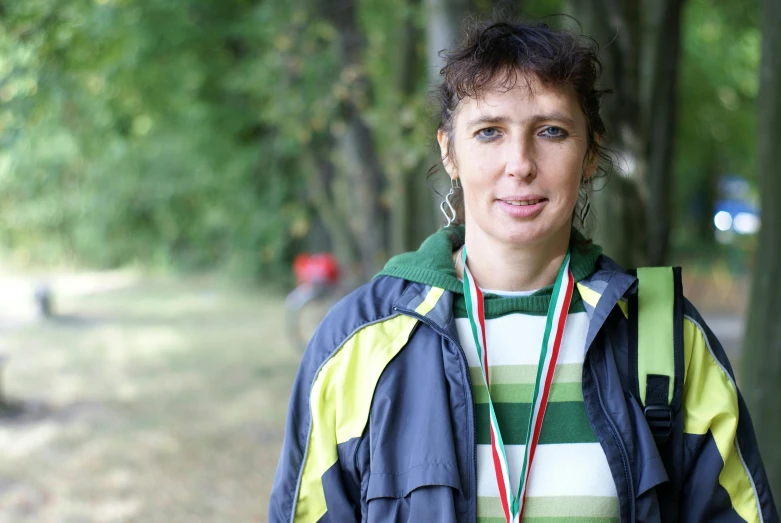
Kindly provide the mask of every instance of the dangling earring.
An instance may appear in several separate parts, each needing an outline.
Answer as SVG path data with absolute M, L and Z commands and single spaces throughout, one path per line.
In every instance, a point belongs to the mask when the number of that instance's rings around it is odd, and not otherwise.
M 456 211 L 452 205 L 450 199 L 455 195 L 455 190 L 460 188 L 457 178 L 451 178 L 451 187 L 449 192 L 441 203 L 440 206 L 441 211 L 447 220 L 447 225 L 444 227 L 449 227 L 456 221 L 457 217 Z
M 581 224 L 585 227 L 587 218 L 588 218 L 591 209 L 590 196 L 589 196 L 591 181 L 590 177 L 583 180 L 582 185 L 584 189 L 584 202 L 580 214 L 580 220 Z

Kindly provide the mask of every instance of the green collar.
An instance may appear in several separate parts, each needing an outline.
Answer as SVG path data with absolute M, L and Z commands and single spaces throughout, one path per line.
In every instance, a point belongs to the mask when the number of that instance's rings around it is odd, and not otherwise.
M 463 284 L 457 277 L 452 258 L 453 253 L 464 244 L 464 227 L 462 226 L 441 229 L 425 240 L 417 251 L 401 254 L 391 258 L 378 276 L 391 276 L 444 289 L 461 296 L 454 304 L 456 314 L 460 316 L 463 308 Z M 514 312 L 523 312 L 535 314 L 546 314 L 552 291 L 552 285 L 536 291 L 532 296 L 512 297 L 504 298 L 490 294 L 486 296 L 486 317 L 495 317 Z M 575 229 L 573 229 L 570 249 L 571 255 L 570 268 L 577 283 L 593 273 L 597 259 L 601 254 L 601 248 L 587 240 Z M 578 294 L 573 300 L 572 309 L 583 309 Z

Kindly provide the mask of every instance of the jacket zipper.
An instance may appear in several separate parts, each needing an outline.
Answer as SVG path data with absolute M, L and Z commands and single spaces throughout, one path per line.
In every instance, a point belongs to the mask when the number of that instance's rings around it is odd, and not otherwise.
M 394 311 L 417 319 L 451 342 L 457 347 L 461 357 L 462 371 L 466 374 L 468 386 L 469 408 L 472 415 L 472 421 L 471 446 L 473 466 L 471 477 L 473 484 L 474 499 L 476 504 L 476 479 L 477 467 L 476 444 L 476 422 L 473 405 L 471 376 L 468 369 L 466 356 L 460 344 L 445 331 L 425 317 L 414 312 L 394 307 Z M 628 498 L 630 506 L 629 523 L 635 523 L 635 510 L 634 487 L 628 464 L 628 454 L 612 419 L 609 415 L 603 401 L 599 381 L 593 368 L 589 363 L 588 367 L 595 384 L 600 408 L 608 422 L 613 439 L 617 442 L 627 484 Z
M 471 416 L 471 432 L 470 436 L 472 460 L 473 467 L 470 475 L 471 487 L 470 493 L 474 503 L 475 509 L 469 516 L 471 521 L 476 521 L 476 504 L 477 500 L 476 489 L 477 485 L 476 481 L 477 467 L 476 442 L 476 418 L 474 412 L 471 377 L 465 353 L 459 343 L 445 331 L 425 317 L 411 311 L 402 309 L 394 306 L 393 310 L 395 311 L 417 319 L 422 323 L 428 326 L 440 335 L 455 345 L 458 349 L 461 359 L 462 372 L 466 374 L 468 390 L 467 392 L 468 398 L 467 407 Z
M 592 365 L 588 364 L 589 370 L 595 385 L 600 408 L 605 418 L 608 422 L 614 441 L 617 442 L 627 484 L 628 496 L 630 507 L 629 519 L 630 523 L 635 523 L 635 510 L 634 487 L 632 478 L 628 464 L 628 455 L 622 440 L 618 435 L 618 431 L 604 404 L 599 381 Z

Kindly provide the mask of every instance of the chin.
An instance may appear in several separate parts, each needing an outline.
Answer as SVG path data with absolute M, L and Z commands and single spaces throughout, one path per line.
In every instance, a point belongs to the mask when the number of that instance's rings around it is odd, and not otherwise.
M 496 238 L 503 243 L 515 245 L 519 246 L 536 244 L 544 241 L 551 234 L 545 234 L 547 231 L 524 227 L 522 228 L 507 228 L 497 231 Z
M 561 219 L 551 220 L 551 216 L 547 213 L 532 219 L 521 219 L 510 217 L 502 213 L 484 213 L 478 220 L 467 211 L 466 218 L 467 229 L 473 229 L 474 236 L 482 236 L 484 239 L 511 247 L 538 246 L 551 242 L 557 242 L 565 233 L 568 238 L 571 225 L 571 216 L 566 216 Z
M 556 228 L 539 224 L 518 224 L 516 223 L 499 229 L 495 231 L 495 238 L 504 244 L 516 246 L 530 246 L 543 244 L 549 241 L 554 241 L 560 235 L 558 234 L 563 228 Z

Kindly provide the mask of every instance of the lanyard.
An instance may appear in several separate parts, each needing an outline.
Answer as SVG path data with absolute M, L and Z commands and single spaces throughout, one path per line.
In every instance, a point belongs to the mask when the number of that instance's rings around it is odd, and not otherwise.
M 517 523 L 522 520 L 528 480 L 546 409 L 550 390 L 569 308 L 574 288 L 574 279 L 569 269 L 570 257 L 569 252 L 565 257 L 557 276 L 548 310 L 529 418 L 523 465 L 520 477 L 518 495 L 514 496 L 511 488 L 507 458 L 490 393 L 487 343 L 485 333 L 484 301 L 482 292 L 476 284 L 467 266 L 467 254 L 465 246 L 462 250 L 464 292 L 467 311 L 488 395 L 492 456 L 501 502 L 507 523 Z

